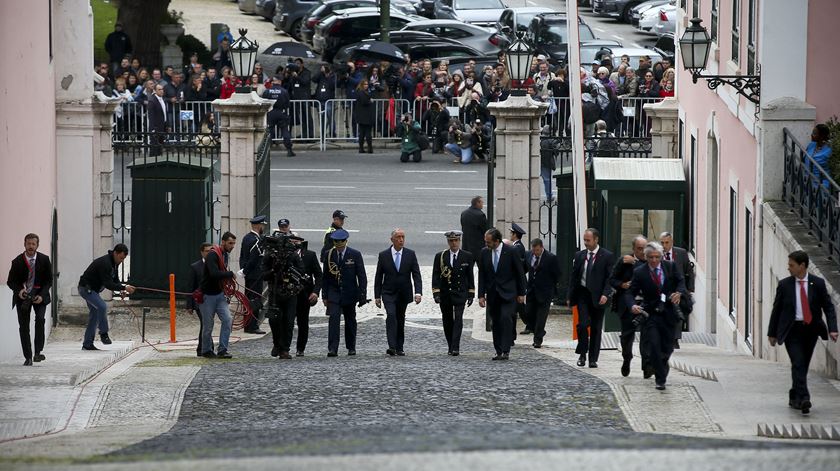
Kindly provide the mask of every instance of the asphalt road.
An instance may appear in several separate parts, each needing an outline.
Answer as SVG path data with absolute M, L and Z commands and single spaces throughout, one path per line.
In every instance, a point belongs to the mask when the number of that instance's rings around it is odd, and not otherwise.
M 338 208 L 348 214 L 344 227 L 350 231 L 350 245 L 362 251 L 368 263 L 373 263 L 373 256 L 390 245 L 390 231 L 398 226 L 406 231 L 406 246 L 416 251 L 421 265 L 431 265 L 435 253 L 446 248 L 443 232 L 460 228 L 460 213 L 469 206 L 470 199 L 476 195 L 486 195 L 486 164 L 453 165 L 451 156 L 425 152 L 421 163 L 400 163 L 398 150 L 379 150 L 373 154 L 359 154 L 354 150 L 326 151 L 297 151 L 297 157 L 289 158 L 280 150 L 273 151 L 271 167 L 271 219 L 274 226 L 279 218 L 290 218 L 292 230 L 311 241 L 311 246 L 320 249 L 324 233 L 332 222 L 331 213 Z

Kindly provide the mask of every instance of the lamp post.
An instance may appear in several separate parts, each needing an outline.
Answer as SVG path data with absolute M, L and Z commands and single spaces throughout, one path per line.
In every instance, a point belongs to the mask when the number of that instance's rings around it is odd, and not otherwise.
M 697 83 L 698 78 L 706 79 L 708 88 L 713 90 L 722 84 L 726 84 L 735 88 L 737 92 L 755 104 L 760 104 L 760 68 L 758 68 L 759 74 L 755 75 L 701 75 L 702 71 L 705 70 L 711 45 L 711 40 L 705 27 L 701 25 L 702 19 L 698 18 L 693 18 L 689 27 L 685 30 L 683 35 L 679 40 L 681 56 L 684 68 L 691 73 L 693 82 Z
M 251 92 L 251 88 L 247 86 L 248 80 L 254 68 L 258 51 L 258 45 L 256 41 L 252 41 L 246 37 L 247 29 L 241 28 L 239 30 L 240 37 L 231 44 L 229 53 L 231 62 L 233 67 L 234 75 L 238 76 L 240 80 L 240 85 L 235 89 L 235 93 L 244 93 L 246 94 Z
M 511 89 L 510 96 L 524 96 L 527 94 L 524 85 L 530 75 L 530 69 L 534 54 L 534 49 L 523 32 L 518 32 L 515 39 L 508 47 L 506 51 L 506 60 L 509 76 L 512 82 L 514 81 L 518 82 L 518 87 Z

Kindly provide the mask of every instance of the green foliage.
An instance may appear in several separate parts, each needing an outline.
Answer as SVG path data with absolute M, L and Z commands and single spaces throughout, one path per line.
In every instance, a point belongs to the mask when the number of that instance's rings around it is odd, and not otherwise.
M 108 61 L 109 57 L 104 47 L 105 41 L 107 37 L 114 29 L 118 11 L 114 3 L 107 0 L 92 0 L 91 5 L 93 13 L 94 33 L 94 61 Z
M 188 64 L 191 53 L 198 53 L 198 61 L 208 67 L 213 62 L 212 59 L 213 52 L 209 51 L 204 43 L 194 36 L 184 34 L 177 39 L 176 44 L 182 49 L 184 56 L 183 64 Z
M 174 10 L 169 10 L 164 13 L 161 19 L 161 24 L 183 24 L 183 15 L 184 15 L 183 11 L 178 11 Z
M 832 153 L 829 162 L 829 172 L 834 180 L 840 184 L 840 122 L 836 116 L 832 116 L 825 124 L 829 127 L 830 135 L 829 145 L 832 149 Z

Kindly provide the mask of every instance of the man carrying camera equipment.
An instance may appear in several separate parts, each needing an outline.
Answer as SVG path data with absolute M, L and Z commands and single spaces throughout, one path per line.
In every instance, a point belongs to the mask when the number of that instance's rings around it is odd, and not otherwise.
M 259 240 L 260 247 L 264 253 L 262 264 L 262 277 L 268 283 L 266 312 L 272 332 L 273 344 L 271 355 L 283 359 L 291 359 L 289 352 L 293 333 L 297 299 L 299 293 L 303 290 L 305 278 L 303 266 L 293 236 L 280 233 L 275 233 L 270 236 L 264 236 Z
M 80 278 L 78 285 L 79 294 L 87 303 L 89 310 L 89 319 L 84 336 L 82 350 L 99 350 L 93 343 L 98 326 L 102 343 L 107 345 L 112 343 L 108 333 L 107 307 L 99 293 L 105 288 L 117 292 L 126 292 L 131 295 L 135 290 L 133 286 L 121 283 L 118 277 L 117 269 L 127 256 L 129 251 L 125 244 L 120 243 L 106 254 L 94 260 L 86 269 Z
M 45 315 L 46 307 L 50 302 L 50 289 L 52 285 L 52 270 L 50 258 L 46 255 L 37 251 L 39 244 L 39 236 L 33 233 L 25 235 L 24 242 L 25 251 L 12 260 L 7 282 L 7 286 L 13 291 L 12 308 L 16 307 L 19 326 L 19 333 L 23 355 L 25 359 L 24 366 L 32 366 L 33 361 L 38 362 L 47 359 L 42 353 L 45 341 Z M 34 357 L 30 337 L 30 314 L 34 309 L 35 315 L 35 352 Z
M 262 268 L 263 256 L 263 250 L 259 242 L 263 235 L 267 220 L 266 216 L 258 215 L 250 219 L 251 231 L 243 237 L 239 260 L 240 271 L 245 279 L 246 295 L 251 305 L 253 315 L 244 328 L 244 332 L 259 335 L 266 334 L 259 328 L 262 321 L 260 317 L 263 302 L 262 298 L 263 286 Z
M 309 318 L 310 308 L 316 304 L 322 287 L 322 281 L 323 273 L 319 262 L 318 257 L 314 251 L 308 250 L 308 242 L 298 237 L 296 233 L 292 233 L 292 240 L 297 246 L 297 252 L 302 261 L 304 269 L 303 273 L 304 277 L 303 289 L 298 294 L 296 306 L 296 317 L 298 328 L 298 335 L 296 343 L 296 356 L 304 356 L 304 352 L 308 341 L 309 327 Z M 281 218 L 281 221 L 288 221 Z
M 276 128 L 279 127 L 285 148 L 287 149 L 287 156 L 292 157 L 296 155 L 292 150 L 291 133 L 291 121 L 289 115 L 291 97 L 289 93 L 283 86 L 283 77 L 280 75 L 275 75 L 272 79 L 270 88 L 263 93 L 262 98 L 267 99 L 275 100 L 274 105 L 267 115 L 267 124 L 270 130 L 270 134 L 272 141 L 276 136 Z
M 202 357 L 209 358 L 231 359 L 232 355 L 227 351 L 232 327 L 232 319 L 229 307 L 229 300 L 225 297 L 224 286 L 227 280 L 235 278 L 235 274 L 228 269 L 228 263 L 229 253 L 234 249 L 236 242 L 236 236 L 229 232 L 222 234 L 221 245 L 212 247 L 205 259 L 205 268 L 200 286 L 201 286 L 197 301 L 202 317 Z M 212 335 L 214 324 L 214 317 L 217 313 L 221 322 L 218 351 L 214 353 L 214 346 Z
M 682 297 L 687 296 L 683 274 L 672 262 L 662 260 L 663 248 L 658 242 L 649 242 L 645 247 L 644 252 L 647 264 L 635 267 L 630 287 L 625 293 L 625 303 L 631 307 L 631 311 L 639 317 L 646 317 L 643 328 L 647 337 L 649 361 L 654 370 L 656 390 L 665 390 L 667 377 L 669 370 L 668 361 L 674 349 L 674 329 L 682 316 L 679 304 Z M 636 303 L 636 296 L 641 296 L 641 304 Z
M 613 269 L 609 284 L 616 290 L 612 300 L 612 308 L 617 314 L 621 323 L 620 339 L 623 362 L 621 369 L 622 376 L 628 376 L 630 372 L 630 364 L 633 357 L 633 344 L 635 340 L 635 332 L 644 319 L 640 316 L 634 316 L 630 310 L 633 304 L 627 304 L 624 294 L 631 286 L 634 269 L 645 264 L 645 248 L 648 242 L 642 235 L 638 235 L 632 239 L 632 254 L 626 255 L 619 259 Z M 643 330 L 640 339 L 640 347 L 642 371 L 646 379 L 653 375 L 653 371 L 648 363 L 647 340 Z
M 411 157 L 414 162 L 420 162 L 422 158 L 422 152 L 423 148 L 420 144 L 420 139 L 419 134 L 421 131 L 421 127 L 419 123 L 412 119 L 411 113 L 405 113 L 402 117 L 400 122 L 396 130 L 396 135 L 402 139 L 400 161 L 404 163 Z M 425 144 L 428 144 L 428 140 L 426 140 Z
M 348 232 L 340 228 L 329 234 L 334 246 L 326 252 L 323 270 L 322 298 L 329 317 L 328 357 L 336 357 L 340 338 L 340 321 L 343 314 L 345 322 L 345 341 L 349 356 L 355 355 L 356 335 L 357 327 L 355 307 L 361 307 L 369 301 L 366 297 L 367 280 L 363 258 L 359 251 L 347 246 Z
M 460 249 L 462 232 L 454 230 L 445 233 L 449 249 L 436 254 L 433 261 L 432 284 L 432 291 L 435 303 L 439 305 L 442 317 L 444 331 L 448 346 L 448 354 L 452 356 L 459 356 L 460 342 L 463 327 L 463 315 L 465 307 L 472 305 L 475 294 L 475 282 L 472 268 L 474 261 L 473 255 L 469 252 Z

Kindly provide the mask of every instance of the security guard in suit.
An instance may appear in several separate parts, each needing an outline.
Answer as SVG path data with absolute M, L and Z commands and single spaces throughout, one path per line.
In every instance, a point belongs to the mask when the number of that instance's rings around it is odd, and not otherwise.
M 528 251 L 521 239 L 527 233 L 518 224 L 513 223 L 510 230 L 510 240 L 512 246 L 522 262 L 524 272 L 527 273 L 529 267 L 526 261 L 526 256 Z M 529 320 L 527 315 L 526 306 L 523 302 L 517 305 L 512 324 L 513 329 L 512 338 L 515 341 L 517 337 L 517 323 L 516 314 L 520 317 L 525 325 L 525 329 L 520 333 L 525 334 L 532 334 L 534 329 L 533 320 Z
M 285 148 L 287 149 L 287 156 L 292 158 L 296 154 L 292 151 L 291 132 L 291 121 L 289 115 L 291 100 L 290 93 L 283 86 L 283 77 L 279 75 L 275 75 L 272 79 L 272 86 L 263 93 L 262 98 L 276 101 L 267 115 L 267 123 L 270 129 L 272 141 L 276 136 L 275 131 L 276 127 L 279 127 Z
M 616 290 L 612 300 L 612 309 L 618 314 L 621 324 L 620 342 L 623 360 L 621 371 L 622 376 L 627 377 L 630 373 L 630 366 L 633 356 L 633 346 L 637 324 L 642 325 L 645 321 L 637 319 L 633 322 L 635 317 L 631 310 L 632 305 L 626 303 L 625 296 L 626 291 L 630 289 L 635 268 L 645 264 L 645 248 L 648 242 L 643 235 L 637 235 L 632 242 L 633 253 L 624 256 L 618 259 L 613 269 L 609 284 Z M 643 329 L 640 336 L 640 342 L 641 366 L 645 380 L 653 375 L 653 368 L 649 365 L 647 345 L 647 339 Z
M 341 210 L 334 210 L 332 217 L 333 221 L 330 227 L 325 234 L 320 259 L 323 264 L 327 251 L 333 247 L 333 240 L 331 237 L 332 233 L 337 230 L 343 228 L 344 220 L 348 216 Z
M 463 315 L 465 307 L 471 305 L 475 296 L 475 282 L 473 270 L 474 257 L 471 253 L 460 249 L 462 232 L 455 230 L 444 233 L 450 248 L 435 255 L 433 263 L 432 282 L 432 291 L 435 303 L 439 305 L 441 311 L 444 331 L 448 346 L 448 354 L 452 356 L 458 356 L 463 325 Z
M 359 251 L 347 246 L 348 233 L 342 229 L 338 229 L 329 234 L 334 246 L 326 252 L 323 269 L 322 298 L 329 316 L 328 343 L 328 357 L 336 357 L 340 338 L 340 321 L 343 314 L 345 322 L 345 341 L 349 356 L 355 355 L 356 335 L 357 326 L 355 306 L 361 307 L 369 301 L 366 297 L 367 279 L 363 258 Z
M 263 234 L 268 219 L 263 215 L 258 215 L 250 219 L 251 231 L 243 237 L 239 260 L 240 269 L 245 279 L 246 294 L 252 307 L 253 316 L 245 327 L 243 332 L 254 334 L 266 334 L 259 327 L 262 320 L 260 316 L 263 303 L 262 295 L 263 287 L 262 268 L 263 252 L 258 243 Z

